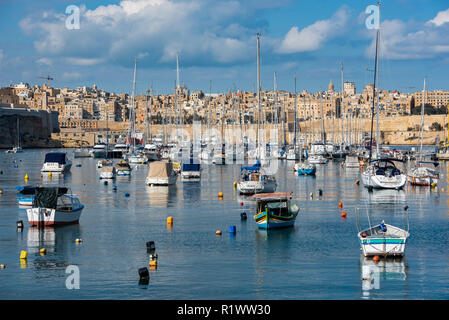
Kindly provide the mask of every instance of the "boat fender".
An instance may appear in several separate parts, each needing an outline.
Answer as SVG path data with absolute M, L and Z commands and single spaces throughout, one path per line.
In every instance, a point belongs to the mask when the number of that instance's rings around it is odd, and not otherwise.
M 229 229 L 229 233 L 234 234 L 236 233 L 236 226 L 230 226 Z
M 18 229 L 22 229 L 24 226 L 23 222 L 24 221 L 20 220 L 16 222 L 17 228 Z
M 364 239 L 367 235 L 364 233 L 360 235 L 363 237 Z

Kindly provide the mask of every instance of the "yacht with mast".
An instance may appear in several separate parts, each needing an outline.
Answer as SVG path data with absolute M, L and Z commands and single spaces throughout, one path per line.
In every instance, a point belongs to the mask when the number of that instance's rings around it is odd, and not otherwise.
M 375 189 L 394 189 L 398 190 L 403 188 L 407 180 L 406 176 L 397 168 L 394 162 L 399 161 L 398 159 L 387 159 L 389 158 L 375 159 L 372 158 L 373 132 L 374 118 L 376 95 L 376 81 L 378 85 L 379 78 L 378 69 L 378 52 L 380 32 L 380 26 L 378 27 L 376 36 L 374 77 L 373 84 L 373 99 L 371 119 L 371 130 L 369 152 L 368 165 L 366 169 L 362 174 L 362 179 L 364 186 L 370 190 Z M 377 98 L 377 106 L 376 111 L 378 120 L 379 114 L 379 101 Z M 379 145 L 377 142 L 377 155 L 379 155 Z M 377 134 L 379 130 L 379 121 L 377 122 Z
M 420 139 L 421 137 L 420 145 L 419 158 L 417 164 L 412 168 L 408 174 L 407 179 L 410 184 L 415 185 L 426 186 L 437 185 L 439 177 L 439 172 L 435 169 L 440 163 L 433 161 L 423 161 L 423 138 L 424 116 L 425 101 L 426 87 L 426 79 L 424 79 L 423 99 L 422 103 L 421 112 L 421 122 Z
M 11 149 L 6 151 L 6 153 L 12 154 L 19 153 L 23 151 L 21 146 L 20 145 L 20 133 L 19 118 L 17 118 L 17 142 L 16 146 Z

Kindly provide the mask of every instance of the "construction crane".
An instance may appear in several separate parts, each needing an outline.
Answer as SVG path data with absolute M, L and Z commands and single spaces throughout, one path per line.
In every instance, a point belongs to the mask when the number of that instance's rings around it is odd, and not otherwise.
M 39 77 L 37 78 L 46 79 L 47 81 L 47 87 L 50 88 L 50 80 L 54 80 L 54 78 L 52 78 L 48 75 L 47 77 Z

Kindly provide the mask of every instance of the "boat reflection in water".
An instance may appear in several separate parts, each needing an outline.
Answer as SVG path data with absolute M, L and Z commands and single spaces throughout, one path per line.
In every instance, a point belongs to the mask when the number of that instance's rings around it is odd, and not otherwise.
M 388 259 L 380 258 L 379 262 L 374 262 L 371 258 L 367 258 L 361 255 L 360 259 L 362 286 L 362 299 L 369 299 L 372 293 L 376 292 L 371 290 L 378 290 L 377 292 L 382 293 L 382 286 L 386 286 L 387 282 L 400 281 L 405 281 L 407 278 L 407 266 L 405 257 L 387 258 Z
M 172 185 L 168 186 L 149 186 L 145 189 L 148 196 L 149 205 L 153 205 L 159 207 L 171 207 L 176 200 L 177 189 L 176 185 Z
M 406 193 L 404 190 L 382 189 L 375 189 L 371 192 L 365 190 L 362 195 L 365 199 L 367 199 L 372 203 L 378 203 L 382 204 L 391 203 L 405 203 L 406 201 Z
M 61 226 L 56 228 L 52 227 L 40 228 L 36 226 L 31 226 L 28 228 L 27 239 L 27 249 L 29 253 L 38 253 L 41 248 L 45 248 L 47 253 L 52 253 L 58 251 L 57 249 L 64 249 L 60 247 L 62 247 L 65 245 L 70 245 L 74 243 L 76 238 L 80 238 L 80 224 L 74 225 Z

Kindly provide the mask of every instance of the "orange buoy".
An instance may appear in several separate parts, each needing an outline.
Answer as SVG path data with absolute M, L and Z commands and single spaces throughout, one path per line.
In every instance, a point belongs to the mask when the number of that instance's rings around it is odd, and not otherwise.
M 219 198 L 223 198 L 223 192 L 219 192 L 218 195 Z
M 375 262 L 378 262 L 380 260 L 379 256 L 375 255 L 372 260 Z
M 342 212 L 341 215 L 341 217 L 346 218 L 347 214 L 346 212 Z
M 338 203 L 340 210 L 343 206 L 342 202 L 339 202 L 339 205 Z
M 355 183 L 357 185 L 359 185 L 360 181 L 358 180 L 356 180 Z
M 216 233 L 216 235 L 221 235 L 222 234 L 221 230 L 217 230 Z

